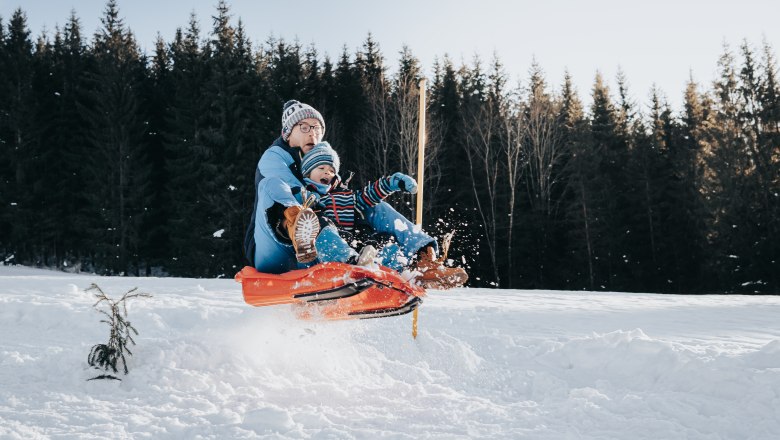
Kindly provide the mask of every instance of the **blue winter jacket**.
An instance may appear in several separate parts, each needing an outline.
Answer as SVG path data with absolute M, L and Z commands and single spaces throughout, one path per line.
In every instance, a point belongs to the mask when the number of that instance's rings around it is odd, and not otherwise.
M 255 195 L 254 206 L 250 222 L 245 236 L 244 249 L 246 258 L 251 265 L 255 266 L 255 229 L 257 221 L 258 209 L 267 210 L 271 206 L 266 206 L 270 200 L 261 200 L 261 196 L 268 197 L 273 201 L 287 207 L 301 204 L 300 192 L 303 187 L 303 178 L 300 172 L 301 151 L 299 147 L 292 147 L 279 136 L 263 154 L 257 164 L 254 183 Z M 260 216 L 267 218 L 267 213 L 261 211 Z

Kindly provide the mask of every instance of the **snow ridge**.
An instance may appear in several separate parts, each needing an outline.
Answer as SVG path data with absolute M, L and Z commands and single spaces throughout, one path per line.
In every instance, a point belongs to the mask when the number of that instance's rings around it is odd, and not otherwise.
M 692 296 L 472 289 L 430 293 L 420 312 L 420 336 L 412 340 L 410 316 L 350 322 L 309 322 L 295 320 L 286 306 L 255 308 L 243 304 L 238 285 L 231 280 L 97 277 L 0 265 L 0 438 L 353 438 L 660 439 L 780 439 L 780 297 Z M 95 298 L 82 290 L 94 282 L 114 296 L 136 287 L 155 296 L 128 304 L 129 318 L 140 332 L 123 381 L 85 381 L 96 374 L 85 363 L 90 347 L 107 339 L 107 329 L 91 306 Z

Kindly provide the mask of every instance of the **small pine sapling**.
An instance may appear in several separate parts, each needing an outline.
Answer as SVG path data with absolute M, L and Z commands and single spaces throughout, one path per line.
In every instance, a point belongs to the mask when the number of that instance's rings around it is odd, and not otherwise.
M 132 298 L 143 297 L 148 298 L 152 296 L 145 293 L 135 293 L 137 288 L 132 289 L 124 294 L 119 300 L 113 300 L 104 293 L 100 287 L 93 283 L 86 291 L 94 291 L 97 302 L 92 306 L 108 318 L 100 320 L 110 326 L 110 336 L 107 344 L 97 344 L 92 347 L 88 356 L 88 364 L 95 368 L 117 373 L 120 361 L 125 375 L 129 372 L 125 355 L 133 356 L 128 347 L 128 344 L 136 345 L 131 334 L 138 335 L 138 331 L 133 327 L 127 317 L 126 301 Z M 87 380 L 102 379 L 122 380 L 110 374 L 103 374 Z

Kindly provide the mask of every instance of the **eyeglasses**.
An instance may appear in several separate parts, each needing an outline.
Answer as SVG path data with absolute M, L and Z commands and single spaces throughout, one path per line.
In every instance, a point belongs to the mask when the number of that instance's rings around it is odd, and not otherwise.
M 320 125 L 310 125 L 306 123 L 301 123 L 297 124 L 300 129 L 301 133 L 308 133 L 312 130 L 314 130 L 316 134 L 317 133 L 322 134 L 324 131 L 324 127 Z

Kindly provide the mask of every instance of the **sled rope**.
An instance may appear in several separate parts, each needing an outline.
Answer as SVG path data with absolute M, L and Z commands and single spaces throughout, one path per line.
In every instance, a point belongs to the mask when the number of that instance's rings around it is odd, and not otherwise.
M 312 194 L 308 194 L 304 195 L 304 199 L 302 205 L 302 209 L 304 209 L 311 208 L 315 203 L 316 205 L 316 196 Z
M 447 260 L 447 257 L 451 242 L 455 233 L 455 229 L 442 237 L 442 253 L 440 259 L 442 263 Z
M 419 83 L 419 102 L 418 161 L 417 175 L 418 187 L 416 203 L 416 225 L 422 228 L 423 199 L 424 179 L 424 149 L 426 141 L 426 130 L 425 126 L 426 106 L 426 79 L 422 78 Z M 413 310 L 412 337 L 416 339 L 418 331 L 418 314 L 419 306 Z

